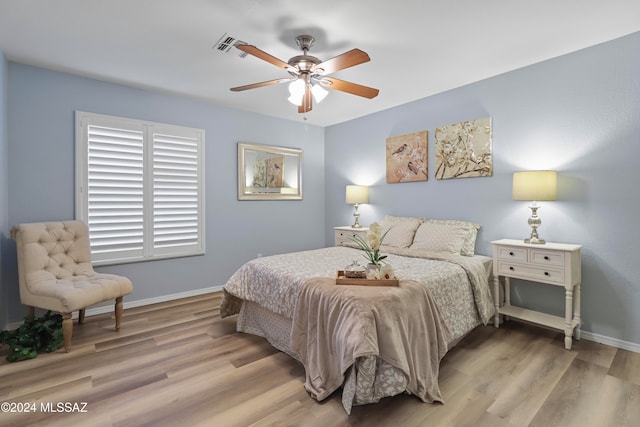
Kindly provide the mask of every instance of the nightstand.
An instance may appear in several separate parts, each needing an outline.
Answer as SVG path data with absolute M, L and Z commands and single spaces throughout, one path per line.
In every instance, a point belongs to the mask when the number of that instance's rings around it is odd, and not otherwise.
M 335 239 L 335 246 L 351 246 L 353 247 L 358 245 L 352 240 L 352 237 L 357 235 L 361 237 L 366 241 L 366 234 L 369 229 L 368 227 L 354 228 L 350 226 L 340 226 L 338 227 L 334 227 Z
M 565 349 L 571 349 L 573 335 L 578 341 L 580 337 L 581 307 L 580 299 L 581 289 L 581 245 L 553 243 L 539 244 L 528 244 L 520 240 L 503 239 L 492 242 L 494 287 L 494 301 L 496 309 L 496 314 L 494 319 L 495 327 L 499 327 L 499 318 L 500 314 L 511 318 L 524 320 L 530 322 L 565 331 Z M 551 285 L 565 287 L 565 314 L 564 318 L 543 313 L 511 305 L 510 298 L 510 278 L 514 278 Z M 500 307 L 499 279 L 501 275 L 504 279 L 504 304 Z

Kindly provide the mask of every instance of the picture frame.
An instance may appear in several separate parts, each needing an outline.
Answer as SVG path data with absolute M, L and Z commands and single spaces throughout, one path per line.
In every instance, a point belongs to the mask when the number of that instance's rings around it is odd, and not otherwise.
M 238 147 L 238 200 L 302 200 L 302 163 L 303 151 L 299 149 L 239 142 Z

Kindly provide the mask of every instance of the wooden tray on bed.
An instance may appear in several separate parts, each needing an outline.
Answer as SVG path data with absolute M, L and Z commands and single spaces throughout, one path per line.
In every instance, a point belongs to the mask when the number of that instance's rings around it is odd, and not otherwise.
M 370 279 L 350 278 L 346 278 L 343 270 L 338 270 L 336 278 L 336 285 L 353 285 L 376 286 L 399 286 L 399 280 L 395 279 L 383 280 L 385 279 Z

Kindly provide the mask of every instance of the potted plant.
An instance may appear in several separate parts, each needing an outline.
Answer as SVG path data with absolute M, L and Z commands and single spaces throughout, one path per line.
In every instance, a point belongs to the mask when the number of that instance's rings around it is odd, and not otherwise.
M 53 314 L 49 311 L 41 317 L 28 316 L 24 318 L 24 323 L 15 330 L 5 331 L 0 332 L 0 345 L 6 343 L 10 348 L 10 352 L 5 359 L 10 362 L 35 358 L 40 351 L 49 352 L 54 352 L 63 344 L 64 340 L 62 329 L 62 315 L 58 314 Z
M 369 262 L 366 269 L 368 279 L 379 279 L 383 277 L 388 278 L 393 278 L 393 273 L 391 267 L 387 265 L 383 266 L 382 265 L 381 261 L 388 257 L 380 253 L 380 247 L 390 229 L 390 228 L 383 234 L 381 236 L 381 229 L 379 224 L 374 222 L 370 226 L 366 236 L 367 240 L 358 235 L 351 236 L 351 239 L 365 252 L 364 256 Z

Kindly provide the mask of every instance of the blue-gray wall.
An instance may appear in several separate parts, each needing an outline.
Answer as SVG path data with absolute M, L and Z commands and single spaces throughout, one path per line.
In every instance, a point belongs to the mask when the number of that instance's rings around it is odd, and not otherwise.
M 9 62 L 0 69 L 0 82 L 5 74 L 7 101 L 0 103 L 1 152 L 9 152 L 0 162 L 0 197 L 8 201 L 0 211 L 0 231 L 3 239 L 0 317 L 5 306 L 9 322 L 19 321 L 24 313 L 18 297 L 14 246 L 8 238 L 8 226 L 21 222 L 69 218 L 73 216 L 74 143 L 73 110 L 81 110 L 197 127 L 206 129 L 207 252 L 206 256 L 108 267 L 100 270 L 129 275 L 136 286 L 130 302 L 222 285 L 237 267 L 258 253 L 271 254 L 333 244 L 332 226 L 351 224 L 352 207 L 344 203 L 345 184 L 371 184 L 370 204 L 361 206 L 362 222 L 367 224 L 388 214 L 467 219 L 482 224 L 477 246 L 480 253 L 490 254 L 490 241 L 499 238 L 524 238 L 529 232 L 527 203 L 511 200 L 511 176 L 514 171 L 552 167 L 560 172 L 559 201 L 543 203 L 541 236 L 551 241 L 583 244 L 583 330 L 595 338 L 603 337 L 640 346 L 640 286 L 633 263 L 638 263 L 633 244 L 640 241 L 640 230 L 634 217 L 640 207 L 638 159 L 640 155 L 640 34 L 636 34 L 326 129 L 219 107 L 206 102 L 121 86 Z M 302 148 L 304 152 L 303 178 L 304 200 L 283 202 L 237 201 L 236 178 L 236 143 L 240 141 Z M 434 180 L 433 131 L 438 126 L 488 116 L 493 118 L 494 176 L 441 181 Z M 429 182 L 385 184 L 385 138 L 425 129 L 429 131 Z M 563 289 L 518 283 L 513 300 L 559 315 L 563 309 Z
M 540 235 L 549 241 L 582 244 L 583 305 L 583 329 L 597 339 L 599 335 L 640 345 L 640 284 L 637 245 L 640 239 L 637 216 L 640 207 L 640 32 L 632 35 L 362 118 L 327 128 L 325 137 L 326 185 L 326 241 L 332 239 L 331 226 L 351 224 L 352 207 L 344 203 L 345 184 L 370 184 L 370 204 L 360 206 L 362 223 L 369 223 L 389 214 L 470 220 L 482 224 L 477 245 L 478 252 L 491 254 L 490 241 L 502 238 L 524 238 L 530 233 L 528 202 L 511 201 L 511 180 L 513 171 L 533 169 L 556 169 L 559 173 L 559 201 L 542 203 Z M 488 116 L 492 116 L 494 173 L 492 177 L 435 181 L 434 129 L 439 126 Z M 387 184 L 385 176 L 385 138 L 421 130 L 429 130 L 429 178 L 428 182 Z M 518 283 L 513 298 L 521 304 L 559 315 L 564 313 L 564 290 L 558 287 Z
M 222 285 L 241 264 L 261 253 L 265 255 L 324 246 L 324 128 L 220 107 L 198 100 L 137 89 L 9 62 L 7 108 L 9 162 L 8 173 L 8 224 L 26 222 L 74 218 L 74 111 L 79 110 L 200 128 L 206 130 L 206 255 L 176 259 L 104 267 L 99 270 L 128 276 L 134 284 L 134 293 L 124 301 L 138 301 Z M 237 201 L 237 145 L 238 141 L 303 149 L 303 201 Z M 8 294 L 10 322 L 20 321 L 25 312 L 19 301 L 14 243 L 2 256 L 8 266 L 8 279 L 2 284 Z

